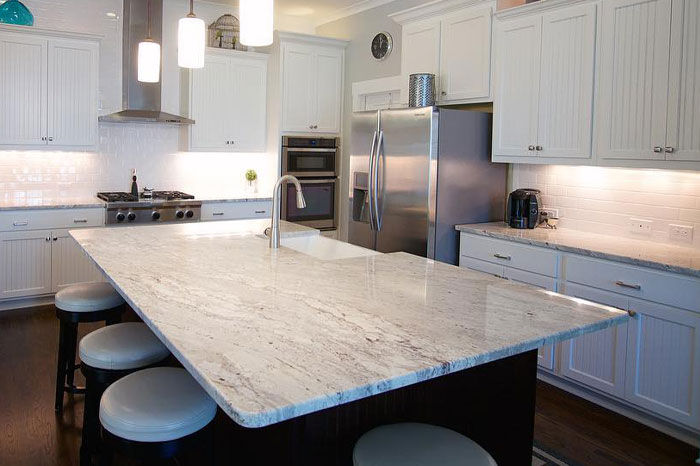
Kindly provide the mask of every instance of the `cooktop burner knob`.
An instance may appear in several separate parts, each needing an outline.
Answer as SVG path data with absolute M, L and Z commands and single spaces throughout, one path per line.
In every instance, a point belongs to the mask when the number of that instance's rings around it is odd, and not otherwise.
M 159 220 L 161 216 L 161 214 L 159 212 L 155 211 L 151 214 L 153 220 Z
M 184 212 L 180 210 L 177 210 L 175 214 L 178 219 L 180 219 L 184 218 Z
M 128 220 L 130 221 L 134 221 L 136 218 L 136 214 L 133 212 L 129 212 L 127 216 Z
M 188 218 L 192 218 L 194 216 L 194 212 L 192 210 L 188 210 L 185 212 L 185 216 Z
M 126 217 L 124 213 L 123 212 L 119 212 L 116 214 L 116 218 L 117 222 L 122 222 L 124 221 Z

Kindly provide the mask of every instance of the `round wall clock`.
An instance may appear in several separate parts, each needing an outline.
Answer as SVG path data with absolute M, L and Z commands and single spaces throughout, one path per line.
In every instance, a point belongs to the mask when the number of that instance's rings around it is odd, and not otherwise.
M 389 56 L 393 48 L 393 39 L 391 35 L 387 32 L 379 32 L 373 39 L 371 45 L 371 52 L 374 58 L 378 60 L 383 60 Z

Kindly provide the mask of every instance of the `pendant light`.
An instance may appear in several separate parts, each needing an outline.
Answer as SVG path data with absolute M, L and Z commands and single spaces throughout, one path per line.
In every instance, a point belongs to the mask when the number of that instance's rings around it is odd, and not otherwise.
M 274 15 L 273 11 L 274 5 L 273 0 L 240 0 L 240 23 L 241 33 L 240 40 L 243 45 L 252 46 L 266 46 L 272 44 L 273 40 L 273 33 Z
M 188 16 L 180 19 L 178 25 L 178 66 L 185 68 L 204 68 L 205 41 L 205 22 L 201 19 L 196 17 L 193 10 L 193 0 L 190 0 L 190 10 Z
M 159 83 L 161 62 L 161 49 L 160 45 L 152 40 L 151 33 L 151 1 L 147 0 L 147 17 L 148 33 L 147 38 L 138 44 L 138 81 L 142 82 L 153 83 Z

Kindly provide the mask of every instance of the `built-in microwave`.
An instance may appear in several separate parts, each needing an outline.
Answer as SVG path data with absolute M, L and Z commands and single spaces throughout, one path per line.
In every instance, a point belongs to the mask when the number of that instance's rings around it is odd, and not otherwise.
M 292 175 L 298 177 L 319 176 L 330 177 L 337 176 L 338 156 L 339 149 L 338 144 L 338 138 L 316 138 L 284 136 L 282 140 L 282 173 Z

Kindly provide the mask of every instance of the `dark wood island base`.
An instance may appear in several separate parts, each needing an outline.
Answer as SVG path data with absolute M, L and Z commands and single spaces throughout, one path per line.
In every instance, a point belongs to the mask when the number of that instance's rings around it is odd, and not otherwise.
M 531 466 L 535 407 L 537 350 L 527 352 L 420 383 L 303 416 L 259 429 L 244 428 L 236 424 L 220 410 L 215 421 L 215 456 L 217 465 L 284 466 L 351 466 L 353 445 L 362 434 L 379 425 L 400 422 L 422 422 L 448 427 L 467 436 L 477 442 L 491 454 L 500 466 Z

